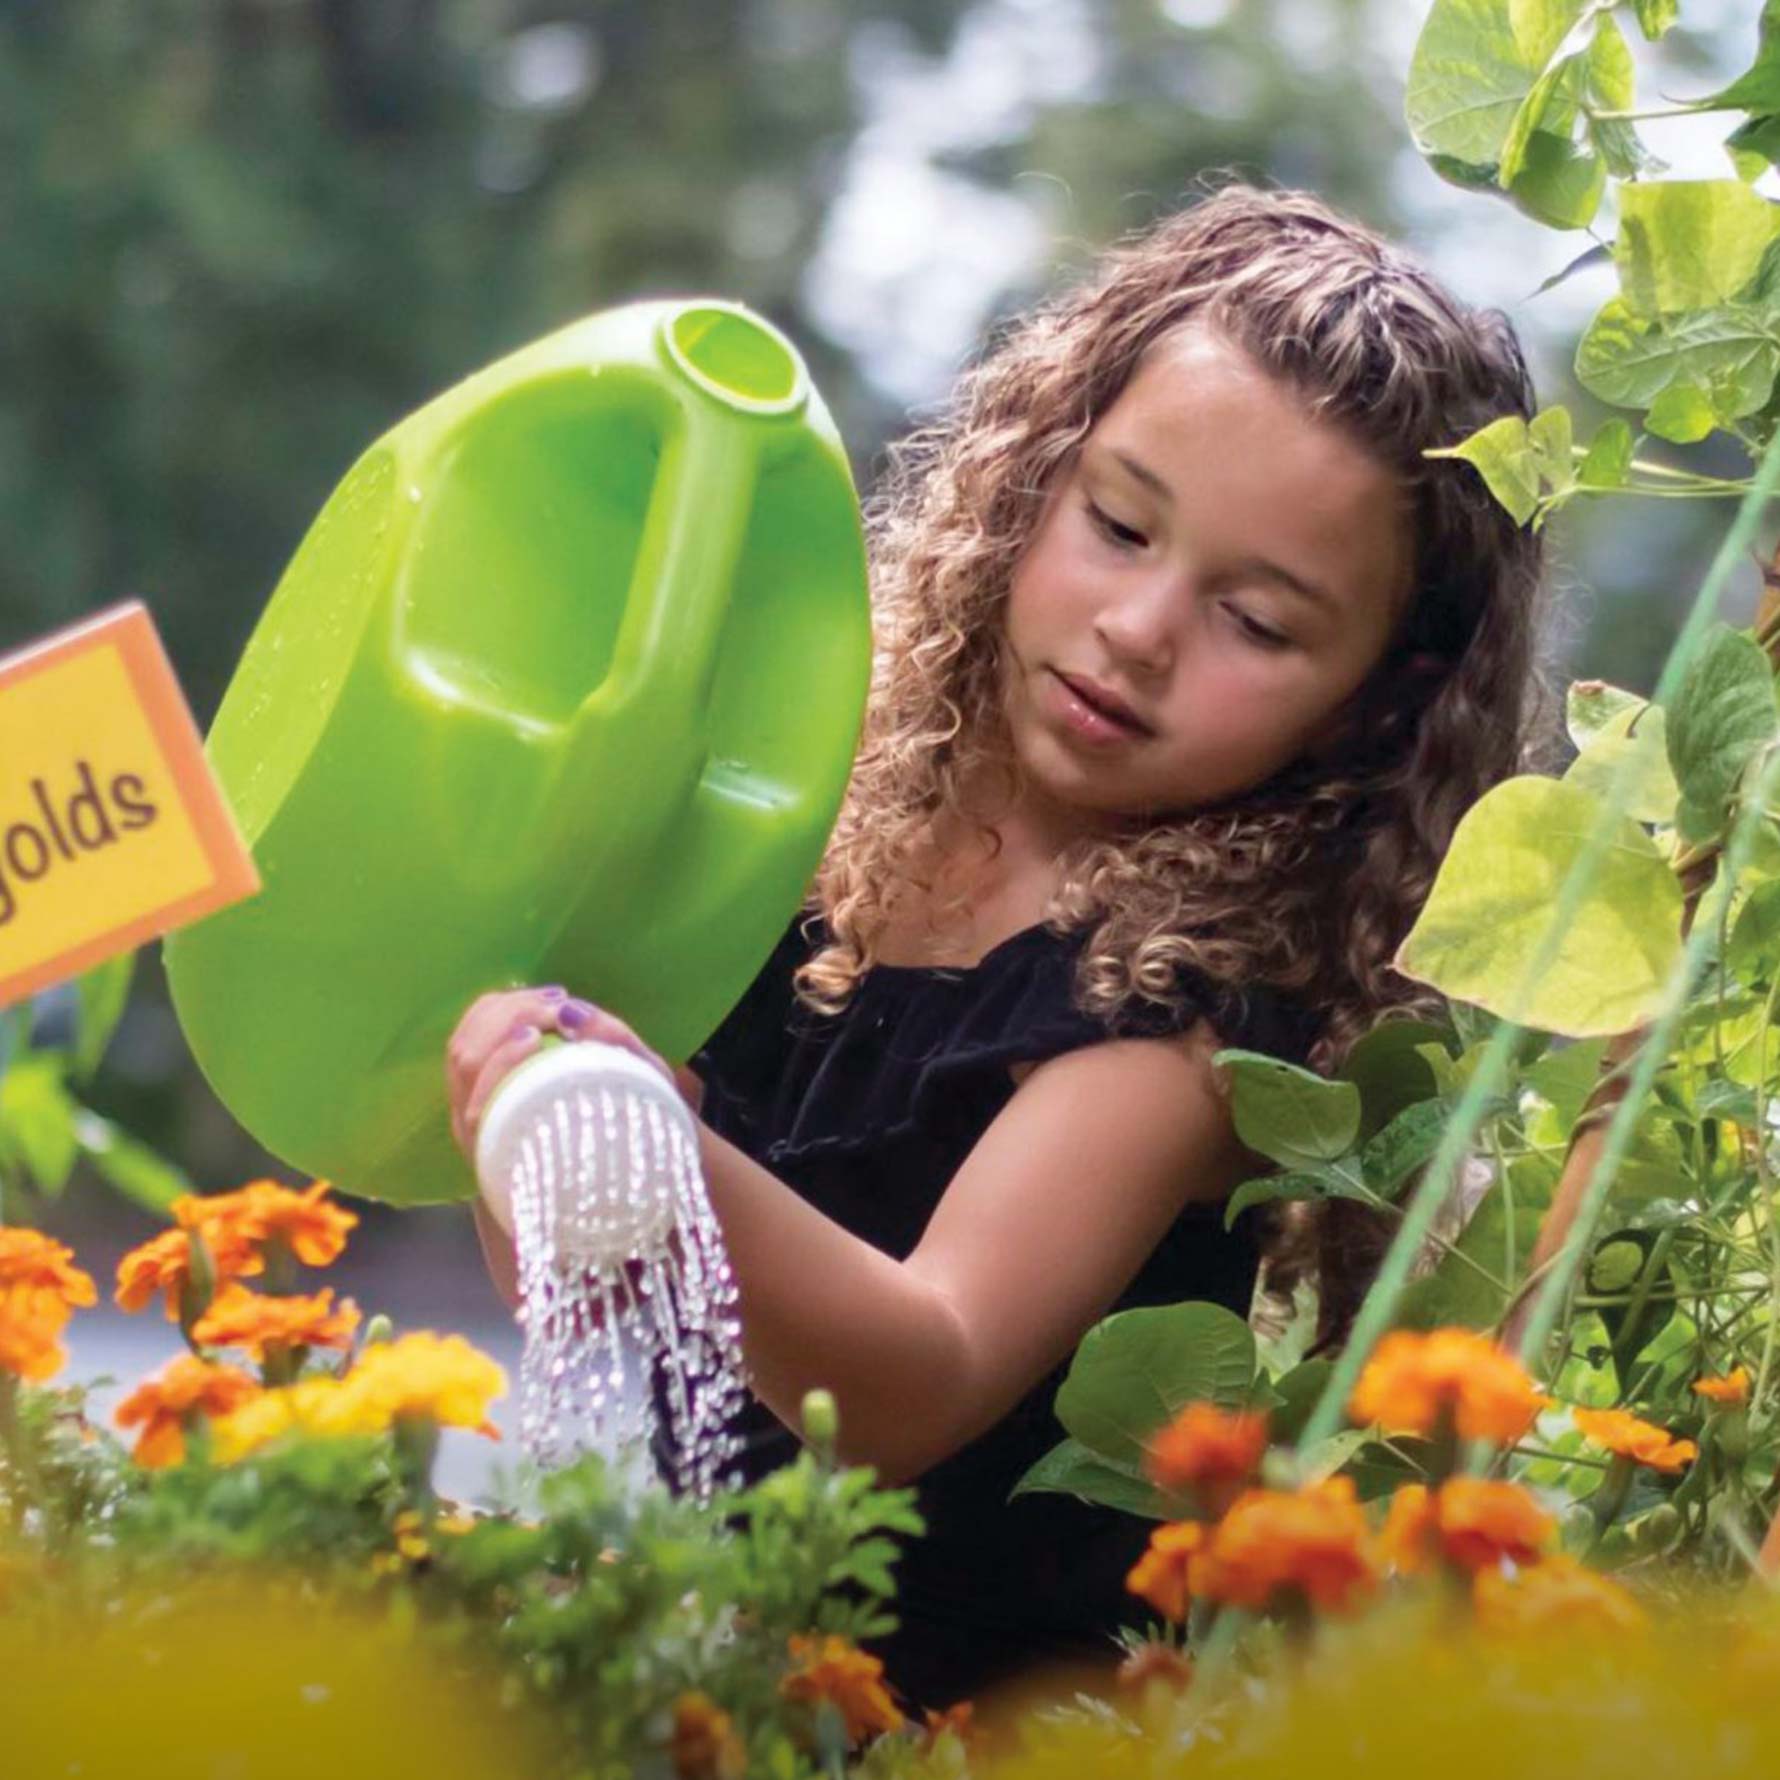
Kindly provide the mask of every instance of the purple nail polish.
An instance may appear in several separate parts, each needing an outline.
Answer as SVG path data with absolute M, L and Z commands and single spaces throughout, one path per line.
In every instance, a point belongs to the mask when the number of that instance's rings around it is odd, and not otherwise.
M 570 999 L 557 1013 L 558 1024 L 568 1030 L 577 1031 L 589 1024 L 595 1016 L 596 1010 L 590 1003 L 577 999 Z
M 559 1001 L 565 999 L 568 994 L 566 987 L 558 985 L 552 985 L 540 988 L 538 993 L 545 998 L 552 1001 Z

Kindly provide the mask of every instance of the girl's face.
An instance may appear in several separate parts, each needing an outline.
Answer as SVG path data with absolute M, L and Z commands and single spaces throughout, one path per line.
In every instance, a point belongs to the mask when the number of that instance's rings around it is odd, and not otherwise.
M 1338 428 L 1309 415 L 1301 398 L 1210 327 L 1190 323 L 1157 344 L 1062 475 L 1010 585 L 1002 657 L 1004 700 L 1016 752 L 1039 804 L 1066 826 L 1096 826 L 1098 816 L 1177 814 L 1255 786 L 1333 733 L 1342 708 L 1384 653 L 1410 585 L 1413 548 L 1408 509 L 1395 476 Z M 1101 714 L 1108 705 L 1124 708 L 1126 721 Z

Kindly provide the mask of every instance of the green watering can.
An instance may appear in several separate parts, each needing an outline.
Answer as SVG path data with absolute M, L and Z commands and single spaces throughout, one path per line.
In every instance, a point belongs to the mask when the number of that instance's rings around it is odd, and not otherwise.
M 360 1195 L 406 1204 L 470 1197 L 475 1178 L 449 1137 L 444 1085 L 445 1042 L 468 1003 L 482 991 L 555 981 L 616 1011 L 675 1064 L 702 1044 L 759 969 L 801 901 L 837 815 L 860 733 L 872 643 L 859 506 L 841 441 L 796 352 L 772 327 L 739 305 L 704 299 L 640 303 L 593 315 L 477 373 L 394 428 L 361 457 L 314 522 L 249 641 L 206 744 L 264 880 L 261 894 L 168 938 L 164 954 L 174 1005 L 196 1058 L 222 1101 L 259 1142 L 292 1166 Z

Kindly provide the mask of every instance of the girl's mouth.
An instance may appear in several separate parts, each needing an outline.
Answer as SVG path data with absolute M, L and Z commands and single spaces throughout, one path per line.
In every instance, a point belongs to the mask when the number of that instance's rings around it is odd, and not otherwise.
M 1149 731 L 1102 708 L 1060 673 L 1052 670 L 1047 679 L 1056 713 L 1073 733 L 1085 740 L 1099 743 L 1130 742 L 1147 737 Z

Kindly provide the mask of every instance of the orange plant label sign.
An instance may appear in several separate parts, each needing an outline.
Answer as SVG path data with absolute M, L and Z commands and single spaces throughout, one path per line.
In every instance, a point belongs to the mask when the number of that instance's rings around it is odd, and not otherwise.
M 201 738 L 146 607 L 130 601 L 0 658 L 0 1007 L 258 891 L 259 876 L 202 752 Z

